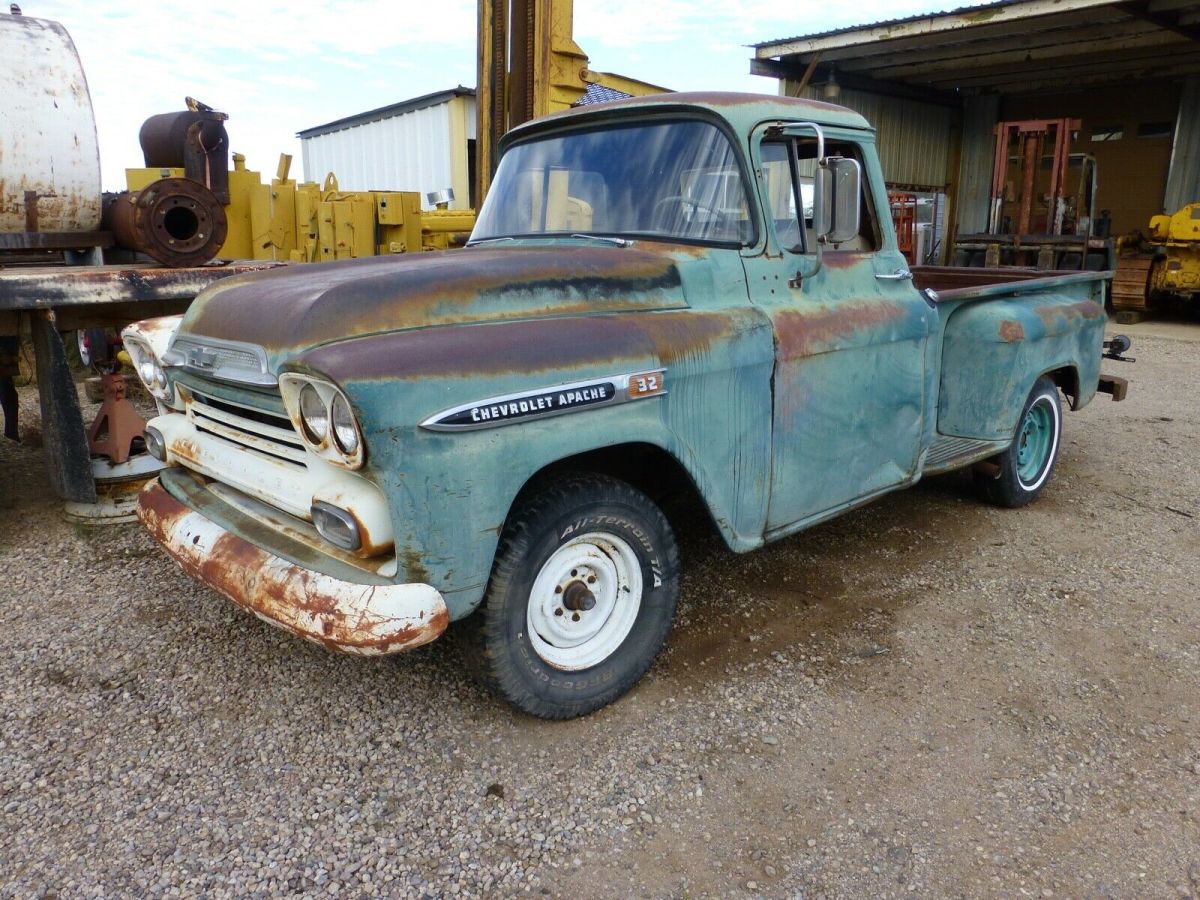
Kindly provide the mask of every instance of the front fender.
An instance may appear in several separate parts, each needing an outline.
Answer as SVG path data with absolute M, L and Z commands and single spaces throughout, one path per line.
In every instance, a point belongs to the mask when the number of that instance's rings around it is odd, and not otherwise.
M 329 345 L 305 354 L 296 365 L 334 379 L 349 396 L 364 431 L 368 474 L 388 495 L 399 562 L 398 582 L 418 580 L 436 587 L 445 597 L 452 619 L 467 615 L 481 600 L 500 534 L 514 498 L 533 475 L 554 462 L 593 450 L 629 443 L 653 444 L 675 457 L 690 474 L 731 548 L 744 550 L 761 543 L 766 506 L 771 424 L 770 378 L 773 365 L 773 340 L 769 323 L 756 309 L 742 308 L 574 317 L 403 332 Z M 496 397 L 663 368 L 665 393 L 609 406 L 588 406 L 550 418 L 527 418 L 494 427 L 456 432 L 434 431 L 419 424 L 444 411 Z

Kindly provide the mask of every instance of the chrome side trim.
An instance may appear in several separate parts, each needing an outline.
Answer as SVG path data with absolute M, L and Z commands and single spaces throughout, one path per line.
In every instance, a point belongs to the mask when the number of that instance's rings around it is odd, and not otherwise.
M 666 394 L 665 368 L 590 379 L 490 397 L 440 411 L 421 422 L 420 427 L 430 431 L 453 432 L 477 430 L 521 423 L 586 410 L 616 405 Z
M 938 435 L 928 451 L 922 471 L 927 475 L 962 467 L 1000 452 L 1004 449 L 1004 442 Z

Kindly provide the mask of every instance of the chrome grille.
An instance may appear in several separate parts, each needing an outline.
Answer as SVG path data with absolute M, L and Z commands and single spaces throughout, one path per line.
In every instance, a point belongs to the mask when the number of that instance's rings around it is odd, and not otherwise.
M 215 377 L 222 380 L 261 385 L 276 385 L 276 379 L 269 371 L 265 348 L 254 344 L 190 335 L 176 335 L 163 359 L 164 366 L 178 366 L 206 377 Z
M 252 352 L 226 346 L 206 346 L 190 341 L 185 338 L 177 338 L 173 348 L 185 353 L 194 350 L 203 350 L 210 354 L 214 361 L 213 368 L 220 368 L 226 367 L 248 369 L 256 372 L 259 367 L 258 357 Z
M 288 417 L 270 410 L 251 407 L 214 397 L 189 388 L 190 400 L 187 405 L 188 418 L 198 430 L 265 456 L 304 468 L 306 457 L 304 445 Z

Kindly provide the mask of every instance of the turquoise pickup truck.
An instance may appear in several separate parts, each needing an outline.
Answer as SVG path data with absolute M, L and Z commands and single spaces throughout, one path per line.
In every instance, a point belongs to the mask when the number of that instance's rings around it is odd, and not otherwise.
M 983 496 L 998 505 L 1021 507 L 1045 489 L 1061 445 L 1063 404 L 1078 410 L 1101 389 L 1120 399 L 1124 384 L 1100 374 L 1107 274 L 908 267 L 897 247 L 872 129 L 861 116 L 838 106 L 773 97 L 677 93 L 589 107 L 526 124 L 507 135 L 494 181 L 467 249 L 278 269 L 221 281 L 204 292 L 181 320 L 150 320 L 125 330 L 125 344 L 162 413 L 147 428 L 147 445 L 168 466 L 140 497 L 141 522 L 186 571 L 275 626 L 342 652 L 367 655 L 397 652 L 432 641 L 454 620 L 470 631 L 470 661 L 502 698 L 536 717 L 564 718 L 587 713 L 618 698 L 642 677 L 667 637 L 681 586 L 672 498 L 690 497 L 733 551 L 751 551 L 938 472 L 972 466 Z

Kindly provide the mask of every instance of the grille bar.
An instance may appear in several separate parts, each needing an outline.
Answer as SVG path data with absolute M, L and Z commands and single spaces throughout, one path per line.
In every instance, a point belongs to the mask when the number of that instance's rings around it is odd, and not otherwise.
M 222 400 L 197 392 L 193 388 L 187 410 L 190 421 L 199 429 L 244 447 L 301 467 L 306 464 L 306 451 L 303 443 L 289 419 L 272 412 Z

